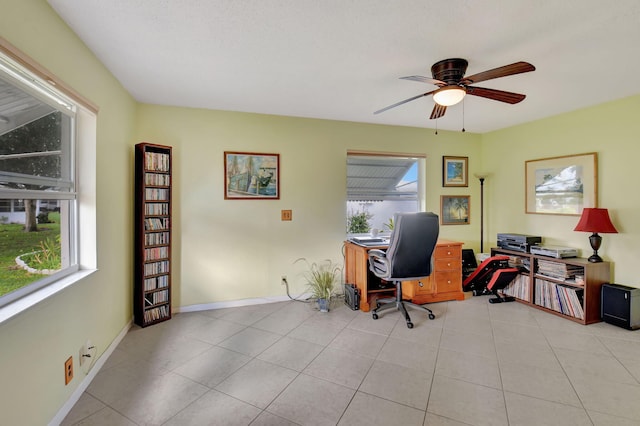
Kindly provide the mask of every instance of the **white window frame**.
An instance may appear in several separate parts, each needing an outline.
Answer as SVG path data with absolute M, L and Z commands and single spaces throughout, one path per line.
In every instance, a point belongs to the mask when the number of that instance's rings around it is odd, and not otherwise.
M 425 211 L 426 207 L 426 154 L 408 153 L 360 151 L 349 150 L 347 153 L 347 161 L 350 157 L 391 158 L 416 160 L 418 165 L 417 182 L 417 186 L 415 198 L 407 198 L 403 199 L 399 198 L 398 201 L 416 201 L 416 211 Z M 347 208 L 346 214 L 346 218 L 350 213 Z M 349 197 L 347 193 L 347 204 L 349 201 Z M 380 231 L 384 231 L 382 228 Z M 351 236 L 349 233 L 347 236 Z
M 18 72 L 19 76 L 25 80 L 20 83 L 22 89 L 27 85 L 31 94 L 48 103 L 56 102 L 56 109 L 75 115 L 72 132 L 76 135 L 72 138 L 71 163 L 70 171 L 75 185 L 73 206 L 67 214 L 73 226 L 69 235 L 73 266 L 19 289 L 0 298 L 0 324 L 81 280 L 97 270 L 96 211 L 96 156 L 97 108 L 58 79 L 5 40 L 0 37 L 0 59 L 3 65 L 0 72 Z M 48 196 L 39 191 L 22 191 L 21 197 L 35 199 L 58 198 L 57 196 Z M 14 191 L 10 196 L 1 193 L 12 190 L 0 191 L 1 198 L 15 198 L 18 194 Z

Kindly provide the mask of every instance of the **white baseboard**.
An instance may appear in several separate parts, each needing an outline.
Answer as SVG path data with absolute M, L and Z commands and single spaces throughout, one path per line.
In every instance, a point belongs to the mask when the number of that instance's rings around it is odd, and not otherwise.
M 293 300 L 287 296 L 272 296 L 274 297 L 255 298 L 221 302 L 217 302 L 206 304 L 201 304 L 191 305 L 174 308 L 174 312 L 179 313 L 190 312 L 237 307 L 279 302 Z M 298 300 L 303 301 L 307 299 L 312 295 L 309 294 L 304 294 L 296 297 Z
M 105 351 L 95 363 L 84 378 L 80 384 L 71 395 L 70 397 L 54 417 L 49 423 L 50 426 L 55 426 L 60 424 L 73 408 L 95 377 L 130 329 L 134 321 L 130 321 L 121 331 L 116 337 Z

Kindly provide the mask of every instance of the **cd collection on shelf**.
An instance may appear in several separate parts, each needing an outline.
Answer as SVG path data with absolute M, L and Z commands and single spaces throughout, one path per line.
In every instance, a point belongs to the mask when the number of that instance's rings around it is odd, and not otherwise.
M 171 147 L 146 143 L 140 143 L 135 146 L 135 192 L 136 196 L 135 241 L 135 272 L 134 317 L 136 324 L 145 327 L 171 318 L 171 151 Z
M 155 171 L 159 171 L 170 172 L 170 152 L 157 152 L 149 150 L 144 153 L 144 165 L 146 170 Z M 146 144 L 147 146 L 151 146 L 153 144 Z M 163 148 L 169 148 L 168 146 Z

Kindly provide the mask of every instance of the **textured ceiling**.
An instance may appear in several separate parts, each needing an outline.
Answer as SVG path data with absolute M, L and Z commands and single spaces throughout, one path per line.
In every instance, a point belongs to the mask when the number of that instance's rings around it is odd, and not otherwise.
M 480 86 L 527 94 L 525 101 L 512 105 L 468 95 L 463 103 L 449 108 L 445 116 L 438 120 L 438 129 L 460 130 L 464 126 L 467 131 L 483 133 L 640 93 L 640 0 L 485 0 L 143 0 L 47 0 L 52 7 L 138 101 L 147 103 L 406 126 L 435 128 L 435 122 L 428 119 L 434 104 L 429 95 L 375 116 L 373 112 L 391 104 L 434 89 L 433 85 L 398 79 L 403 76 L 422 75 L 430 77 L 430 65 L 442 59 L 460 57 L 469 60 L 468 75 L 523 60 L 533 64 L 537 71 L 483 82 Z

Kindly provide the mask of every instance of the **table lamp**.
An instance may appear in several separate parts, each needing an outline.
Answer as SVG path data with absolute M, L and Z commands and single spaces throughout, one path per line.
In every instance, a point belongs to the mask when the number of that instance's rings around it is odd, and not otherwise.
M 608 210 L 603 208 L 584 208 L 580 219 L 574 230 L 575 231 L 592 232 L 592 234 L 589 238 L 590 244 L 594 251 L 593 255 L 588 258 L 588 261 L 594 263 L 603 261 L 597 252 L 601 245 L 602 237 L 597 233 L 618 233 L 618 232 L 612 223 L 609 217 Z

